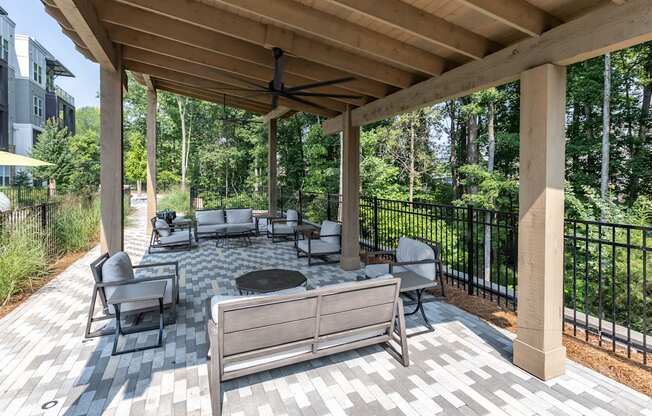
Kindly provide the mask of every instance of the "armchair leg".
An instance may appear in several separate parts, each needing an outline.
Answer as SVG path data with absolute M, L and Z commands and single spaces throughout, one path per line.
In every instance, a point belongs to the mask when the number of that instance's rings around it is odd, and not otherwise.
M 113 319 L 113 316 L 104 316 L 96 318 L 94 316 L 94 312 L 97 299 L 98 289 L 94 287 L 90 306 L 88 314 L 86 327 L 85 332 L 85 338 L 93 338 L 108 335 L 114 334 L 115 330 L 111 329 L 105 329 L 105 328 L 94 331 L 92 331 L 92 324 L 95 322 L 108 320 Z
M 400 346 L 400 352 L 389 340 L 387 343 L 387 351 L 389 352 L 405 367 L 409 367 L 409 353 L 407 339 L 404 310 L 402 301 L 399 297 L 397 304 L 396 316 L 395 318 L 397 322 L 391 335 L 392 341 Z

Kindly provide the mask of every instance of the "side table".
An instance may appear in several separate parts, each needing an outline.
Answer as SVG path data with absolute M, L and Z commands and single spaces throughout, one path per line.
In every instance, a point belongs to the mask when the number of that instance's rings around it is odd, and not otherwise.
M 163 302 L 167 281 L 154 281 L 150 282 L 145 282 L 121 285 L 117 286 L 113 294 L 107 299 L 107 303 L 114 306 L 115 310 L 116 326 L 116 330 L 114 336 L 112 355 L 116 355 L 161 347 L 162 341 L 164 324 L 163 313 Z M 120 335 L 126 335 L 121 326 L 120 308 L 123 303 L 134 302 L 151 301 L 152 300 L 158 300 L 159 319 L 157 343 L 151 345 L 118 351 L 117 348 Z M 151 330 L 149 328 L 144 330 Z

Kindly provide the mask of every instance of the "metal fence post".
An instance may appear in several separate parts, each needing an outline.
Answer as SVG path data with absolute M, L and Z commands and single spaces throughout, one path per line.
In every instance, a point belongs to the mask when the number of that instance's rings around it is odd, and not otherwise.
M 298 209 L 299 219 L 299 223 L 302 223 L 303 221 L 303 205 L 302 190 L 299 190 L 298 193 Z
M 474 292 L 474 261 L 475 255 L 473 222 L 474 220 L 474 210 L 472 205 L 468 205 L 467 208 L 467 284 L 468 294 L 473 296 Z
M 374 196 L 373 203 L 373 239 L 374 251 L 378 251 L 379 249 L 378 239 L 379 237 L 378 222 L 378 200 L 377 196 Z
M 327 202 L 326 207 L 327 213 L 326 211 L 327 220 L 331 221 L 331 194 L 329 193 L 327 193 Z

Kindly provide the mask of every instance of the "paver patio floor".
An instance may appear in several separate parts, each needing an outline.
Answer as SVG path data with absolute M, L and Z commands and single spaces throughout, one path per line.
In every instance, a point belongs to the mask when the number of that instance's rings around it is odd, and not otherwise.
M 8 415 L 83 415 L 87 414 L 146 415 L 209 415 L 210 407 L 206 361 L 208 345 L 205 330 L 204 302 L 213 294 L 235 294 L 234 278 L 245 272 L 262 268 L 279 267 L 301 270 L 312 287 L 354 280 L 357 273 L 344 272 L 334 265 L 307 267 L 306 259 L 297 259 L 290 242 L 273 244 L 264 237 L 256 238 L 252 247 L 216 249 L 214 241 L 206 240 L 190 252 L 146 255 L 145 214 L 142 208 L 137 210 L 125 232 L 126 248 L 134 263 L 179 260 L 181 273 L 181 298 L 176 325 L 165 327 L 164 347 L 114 357 L 110 356 L 112 337 L 85 340 L 83 334 L 92 284 L 89 263 L 100 255 L 98 247 L 92 250 L 0 322 L 0 413 Z M 573 362 L 567 361 L 567 374 L 552 381 L 543 382 L 511 365 L 511 335 L 445 303 L 432 302 L 426 305 L 427 314 L 435 324 L 436 332 L 410 337 L 409 342 L 411 366 L 405 369 L 380 347 L 367 348 L 231 381 L 224 384 L 224 415 L 483 415 L 487 414 L 532 415 L 652 415 L 652 402 L 649 398 Z M 130 346 L 152 342 L 155 332 L 131 336 Z M 411 331 L 423 330 L 416 316 L 407 320 Z

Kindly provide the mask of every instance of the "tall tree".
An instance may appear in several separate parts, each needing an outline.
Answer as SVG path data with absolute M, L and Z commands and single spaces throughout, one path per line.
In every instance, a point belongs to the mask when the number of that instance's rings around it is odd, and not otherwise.
M 609 154 L 610 122 L 611 79 L 611 56 L 608 52 L 604 57 L 604 75 L 603 120 L 602 147 L 601 180 L 600 184 L 601 196 L 604 203 L 606 203 L 608 196 L 609 174 Z M 604 212 L 602 212 L 600 217 L 604 217 Z

